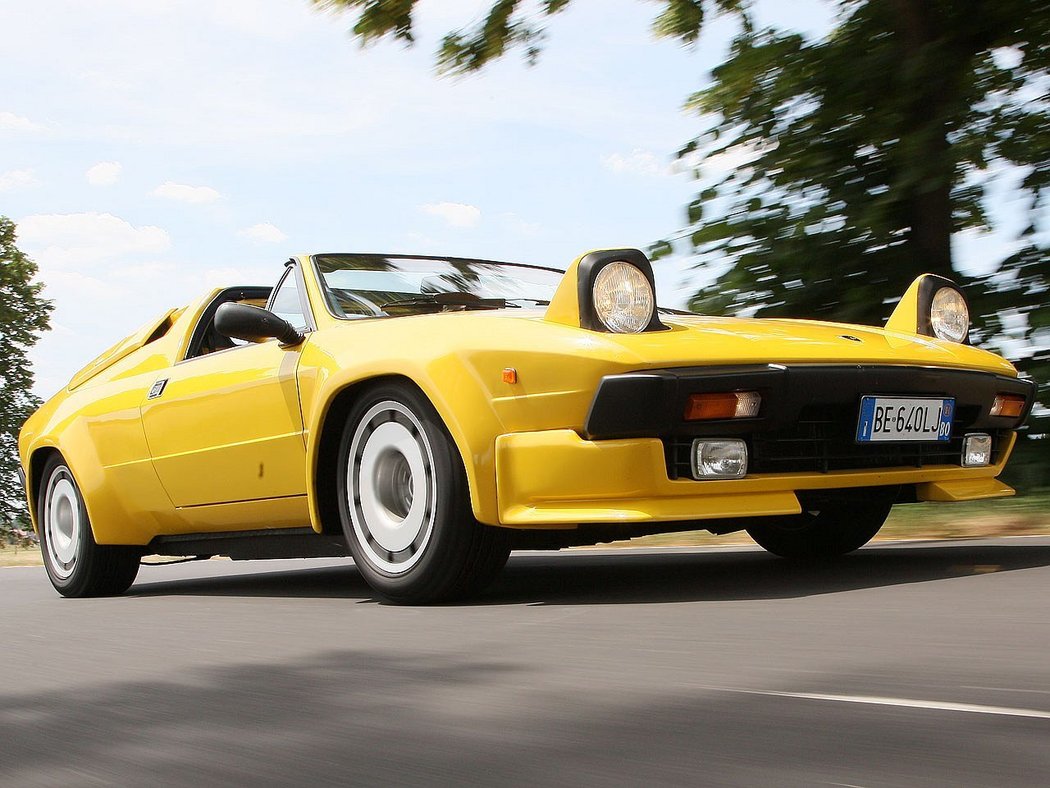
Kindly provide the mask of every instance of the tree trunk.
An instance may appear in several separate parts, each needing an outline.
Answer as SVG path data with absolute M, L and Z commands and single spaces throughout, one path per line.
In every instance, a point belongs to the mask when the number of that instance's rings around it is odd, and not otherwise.
M 899 86 L 910 94 L 913 100 L 907 104 L 907 116 L 903 118 L 901 139 L 909 141 L 910 160 L 904 163 L 913 171 L 902 174 L 909 186 L 905 197 L 905 212 L 909 227 L 908 241 L 917 269 L 950 277 L 953 273 L 951 250 L 952 218 L 951 190 L 954 177 L 954 163 L 947 137 L 947 110 L 953 105 L 955 77 L 954 63 L 941 61 L 932 66 L 937 55 L 942 55 L 937 46 L 942 24 L 937 18 L 937 4 L 928 0 L 892 0 L 902 52 Z

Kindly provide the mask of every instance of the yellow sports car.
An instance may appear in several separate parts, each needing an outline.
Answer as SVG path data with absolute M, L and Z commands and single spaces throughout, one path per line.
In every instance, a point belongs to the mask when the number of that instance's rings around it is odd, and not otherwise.
M 854 550 L 874 537 L 894 504 L 1000 497 L 1014 492 L 998 480 L 1035 393 L 1006 360 L 968 344 L 968 310 L 961 290 L 943 278 L 925 274 L 914 281 L 883 328 L 799 320 L 708 317 L 657 308 L 652 266 L 642 251 L 619 249 L 587 253 L 564 271 L 532 266 L 459 258 L 329 253 L 289 259 L 276 286 L 218 288 L 188 306 L 165 313 L 92 361 L 27 421 L 18 440 L 28 499 L 50 580 L 64 596 L 118 594 L 130 587 L 143 554 L 248 558 L 350 555 L 376 594 L 399 603 L 444 600 L 474 593 L 495 577 L 513 548 L 559 548 L 674 530 L 746 531 L 768 551 L 790 558 L 830 557 Z

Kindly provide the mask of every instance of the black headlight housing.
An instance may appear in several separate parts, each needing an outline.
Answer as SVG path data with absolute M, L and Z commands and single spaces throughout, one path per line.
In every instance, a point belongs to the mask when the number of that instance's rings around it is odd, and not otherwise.
M 614 333 L 599 318 L 594 301 L 594 284 L 600 272 L 613 263 L 625 263 L 638 269 L 648 281 L 653 294 L 653 305 L 651 317 L 641 332 L 665 330 L 666 326 L 659 320 L 656 299 L 655 279 L 651 263 L 645 254 L 637 249 L 615 249 L 591 252 L 580 260 L 577 273 L 577 283 L 580 321 L 581 327 L 591 330 L 609 333 Z

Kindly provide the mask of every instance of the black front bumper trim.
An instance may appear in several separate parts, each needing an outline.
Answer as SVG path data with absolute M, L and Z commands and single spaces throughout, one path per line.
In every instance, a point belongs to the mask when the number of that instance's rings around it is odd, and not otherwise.
M 661 369 L 606 376 L 601 380 L 584 425 L 584 436 L 590 440 L 618 438 L 699 435 L 711 437 L 775 431 L 796 423 L 805 407 L 819 404 L 838 405 L 858 405 L 861 396 L 871 394 L 907 396 L 913 395 L 955 397 L 957 411 L 966 414 L 966 429 L 1016 429 L 1026 418 L 1034 402 L 1036 385 L 1030 381 L 985 372 L 932 367 L 873 365 L 795 365 L 765 364 Z M 726 391 L 758 391 L 763 398 L 758 418 L 685 422 L 684 413 L 689 394 Z M 989 416 L 990 407 L 996 393 L 1012 393 L 1026 397 L 1026 405 L 1020 418 Z

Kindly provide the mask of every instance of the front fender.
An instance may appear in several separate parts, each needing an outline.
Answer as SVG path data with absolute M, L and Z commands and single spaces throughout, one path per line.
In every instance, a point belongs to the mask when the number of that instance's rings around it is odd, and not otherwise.
M 304 345 L 298 371 L 309 461 L 308 484 L 314 529 L 322 530 L 321 505 L 316 501 L 323 436 L 335 402 L 348 388 L 380 377 L 397 376 L 411 381 L 429 398 L 446 426 L 464 463 L 474 515 L 483 524 L 501 524 L 496 496 L 496 436 L 539 429 L 581 429 L 597 385 L 603 375 L 620 370 L 638 361 L 600 336 L 543 321 L 472 313 L 362 321 L 311 335 Z M 504 381 L 503 370 L 514 368 L 517 382 Z

